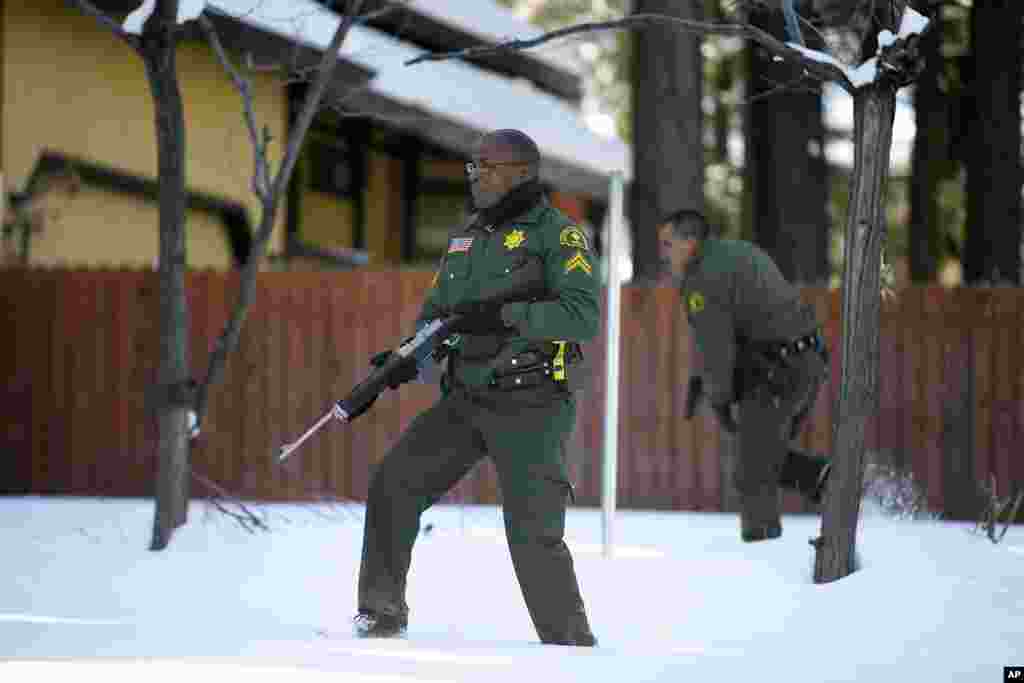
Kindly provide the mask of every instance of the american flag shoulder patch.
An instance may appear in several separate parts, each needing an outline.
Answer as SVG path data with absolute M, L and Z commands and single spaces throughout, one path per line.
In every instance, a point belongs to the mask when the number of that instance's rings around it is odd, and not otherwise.
M 460 253 L 469 251 L 474 239 L 473 237 L 464 237 L 460 238 L 451 238 L 447 253 Z

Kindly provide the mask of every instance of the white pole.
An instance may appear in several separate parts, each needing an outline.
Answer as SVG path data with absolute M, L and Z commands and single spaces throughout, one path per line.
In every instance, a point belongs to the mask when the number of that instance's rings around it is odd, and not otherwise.
M 614 534 L 613 530 L 617 491 L 618 403 L 619 394 L 620 344 L 620 296 L 621 292 L 620 267 L 621 250 L 619 240 L 623 227 L 623 179 L 621 173 L 611 175 L 608 228 L 605 243 L 605 270 L 608 288 L 606 313 L 605 398 L 602 482 L 602 515 L 603 555 L 610 559 L 613 555 Z

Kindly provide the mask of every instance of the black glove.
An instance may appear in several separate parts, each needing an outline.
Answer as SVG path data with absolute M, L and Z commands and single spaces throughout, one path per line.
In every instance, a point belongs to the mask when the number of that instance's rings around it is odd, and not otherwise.
M 698 404 L 703 395 L 703 378 L 699 375 L 694 375 L 689 378 L 687 394 L 685 417 L 687 420 L 691 419 L 695 416 Z
M 395 390 L 401 385 L 417 378 L 418 374 L 418 366 L 414 358 L 410 357 L 397 366 L 388 379 L 387 384 L 390 389 Z M 370 364 L 377 368 L 381 367 L 390 361 L 394 352 L 389 350 L 378 353 L 371 357 Z
M 452 333 L 484 335 L 505 333 L 514 329 L 506 325 L 501 315 L 503 303 L 465 302 L 444 310 L 444 315 L 461 315 L 461 319 L 450 328 Z
M 720 403 L 712 406 L 722 428 L 730 434 L 738 434 L 739 427 L 733 415 L 732 410 L 733 403 Z
M 366 412 L 374 404 L 377 399 L 378 395 L 374 395 L 369 401 L 359 408 L 348 415 L 347 421 L 350 422 L 354 420 Z M 338 404 L 341 408 L 341 403 L 339 400 Z

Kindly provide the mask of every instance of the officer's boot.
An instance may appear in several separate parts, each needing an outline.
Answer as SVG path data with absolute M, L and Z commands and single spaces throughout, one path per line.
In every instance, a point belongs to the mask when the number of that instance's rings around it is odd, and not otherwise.
M 820 504 L 831 469 L 831 463 L 823 457 L 807 455 L 798 451 L 790 450 L 786 455 L 779 472 L 779 485 L 784 488 L 795 490 L 813 503 Z
M 361 609 L 353 620 L 354 635 L 359 638 L 403 638 L 407 629 L 407 617 L 379 613 L 369 610 Z
M 754 494 L 741 494 L 741 541 L 749 543 L 779 538 L 782 533 L 782 529 L 780 517 L 779 489 L 774 485 L 764 487 Z

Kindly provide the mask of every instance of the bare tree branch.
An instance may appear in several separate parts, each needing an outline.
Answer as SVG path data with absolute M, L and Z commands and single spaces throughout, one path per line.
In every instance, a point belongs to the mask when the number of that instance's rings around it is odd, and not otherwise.
M 92 17 L 137 51 L 141 50 L 141 41 L 139 37 L 126 31 L 119 23 L 88 0 L 66 0 L 70 5 L 78 9 L 83 13 Z
M 203 420 L 210 389 L 225 368 L 228 354 L 236 346 L 251 303 L 255 295 L 256 281 L 260 261 L 272 234 L 280 201 L 286 190 L 303 144 L 335 70 L 340 49 L 359 14 L 364 0 L 351 0 L 347 11 L 342 17 L 329 45 L 324 49 L 314 82 L 310 87 L 295 125 L 290 131 L 284 157 L 278 172 L 272 181 L 254 179 L 254 185 L 264 185 L 268 190 L 263 194 L 258 193 L 262 206 L 260 220 L 245 264 L 241 270 L 237 300 L 230 317 L 212 350 L 206 376 L 196 391 L 195 409 L 199 423 Z M 256 148 L 269 143 L 269 132 L 265 131 Z
M 212 21 L 205 15 L 201 15 L 198 20 L 201 28 L 215 51 L 223 67 L 229 74 L 242 99 L 246 127 L 254 149 L 254 162 L 253 191 L 263 202 L 269 190 L 267 180 L 269 176 L 268 160 L 266 155 L 267 147 L 265 141 L 260 138 L 253 102 L 251 82 L 238 71 L 227 54 Z
M 612 30 L 632 29 L 657 24 L 666 23 L 679 30 L 701 34 L 725 35 L 745 37 L 758 43 L 779 59 L 794 61 L 802 65 L 805 71 L 823 80 L 835 81 L 848 92 L 853 93 L 855 88 L 843 71 L 834 65 L 810 59 L 760 28 L 747 24 L 732 24 L 696 21 L 656 14 L 636 14 L 616 20 L 603 22 L 588 22 L 557 29 L 532 39 L 521 40 L 515 39 L 492 45 L 477 46 L 448 52 L 429 52 L 406 61 L 406 67 L 428 61 L 440 61 L 459 58 L 463 59 L 510 51 L 520 51 L 535 47 L 559 38 L 581 34 Z
M 255 533 L 254 528 L 269 532 L 269 528 L 263 519 L 250 510 L 238 497 L 233 496 L 227 491 L 213 481 L 191 470 L 192 476 L 216 495 L 205 500 L 220 512 L 233 519 L 249 533 Z M 236 512 L 228 508 L 228 504 L 232 504 L 238 507 L 241 512 Z M 227 504 L 221 502 L 223 499 Z
M 307 93 L 304 103 L 289 139 L 284 158 L 278 173 L 273 182 L 273 192 L 275 197 L 279 197 L 284 191 L 296 164 L 301 146 L 317 112 L 338 60 L 338 53 L 358 15 L 363 4 L 363 0 L 352 0 L 348 12 L 342 16 L 340 23 L 330 43 L 325 50 L 317 70 L 317 75 Z

